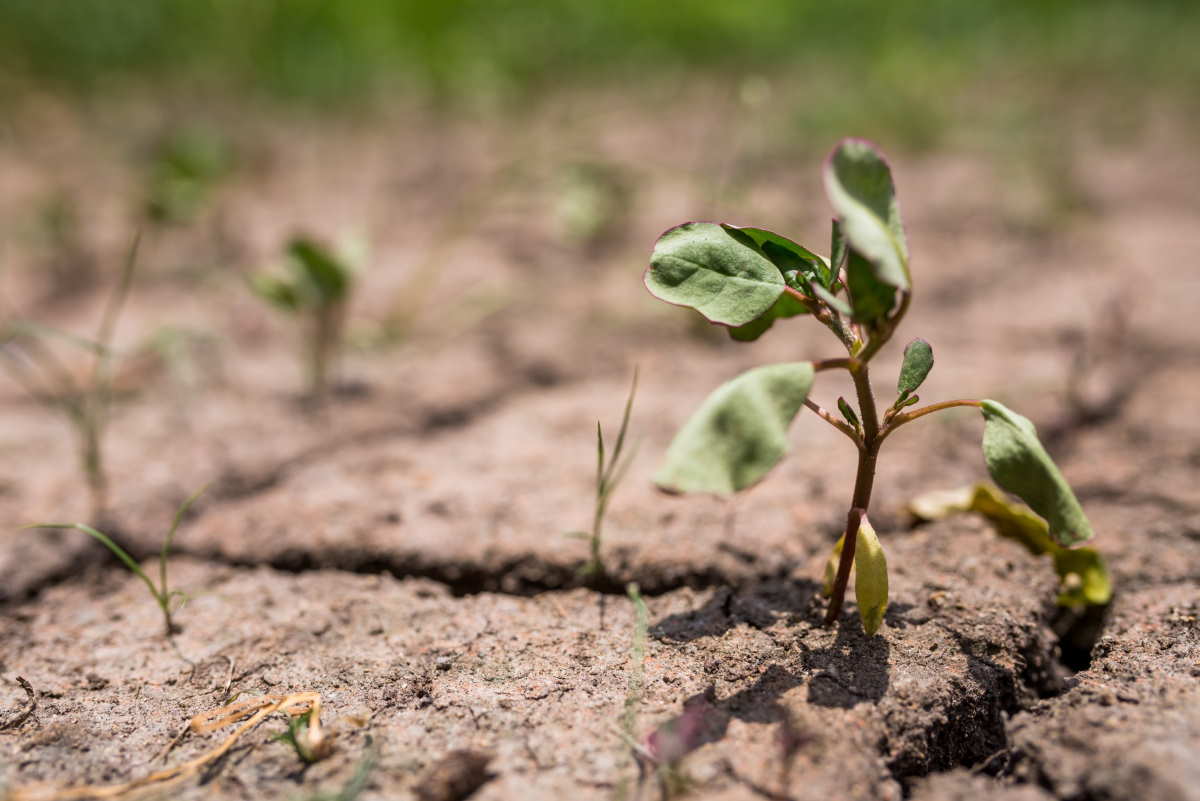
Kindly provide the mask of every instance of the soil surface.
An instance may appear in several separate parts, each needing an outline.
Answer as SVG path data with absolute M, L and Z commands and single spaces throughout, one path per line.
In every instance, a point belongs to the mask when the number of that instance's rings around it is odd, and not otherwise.
M 866 638 L 850 602 L 837 628 L 822 628 L 821 570 L 847 510 L 854 448 L 808 412 L 796 421 L 793 453 L 765 482 L 733 500 L 660 496 L 649 479 L 674 431 L 715 385 L 758 363 L 840 355 L 825 330 L 798 319 L 746 346 L 645 295 L 639 276 L 657 233 L 682 219 L 723 218 L 823 243 L 828 231 L 817 158 L 750 137 L 728 160 L 722 187 L 696 177 L 712 135 L 691 146 L 690 125 L 718 131 L 709 112 L 693 105 L 656 128 L 615 104 L 599 125 L 564 127 L 565 112 L 533 114 L 520 136 L 420 116 L 338 128 L 240 122 L 239 165 L 192 226 L 148 231 L 137 282 L 118 330 L 118 398 L 106 441 L 111 490 L 101 524 L 149 568 L 180 501 L 207 484 L 177 536 L 168 574 L 187 597 L 171 642 L 145 586 L 82 533 L 18 531 L 27 522 L 88 520 L 88 499 L 66 423 L 0 381 L 0 791 L 6 799 L 55 798 L 54 787 L 121 784 L 202 755 L 231 731 L 184 734 L 191 716 L 258 695 L 319 692 L 333 752 L 308 766 L 276 735 L 287 728 L 281 712 L 244 734 L 222 758 L 154 793 L 173 798 L 652 799 L 676 790 L 696 799 L 1200 799 L 1200 417 L 1200 349 L 1197 345 L 1200 162 L 1175 125 L 1150 125 L 1136 143 L 1085 142 L 1070 162 L 1074 201 L 1061 200 L 1061 186 L 1014 179 L 1006 162 L 967 152 L 892 157 L 917 278 L 914 304 L 899 336 L 872 368 L 887 403 L 905 339 L 925 337 L 938 358 L 923 397 L 994 397 L 1030 417 L 1082 500 L 1113 574 L 1116 596 L 1108 609 L 1062 610 L 1053 568 L 968 515 L 914 528 L 903 509 L 910 497 L 983 479 L 979 417 L 970 409 L 920 421 L 887 441 L 871 511 L 891 566 L 891 603 L 880 634 Z M 0 141 L 0 215 L 8 241 L 2 310 L 82 333 L 96 326 L 140 186 L 127 130 L 91 138 L 54 106 L 29 111 Z M 295 330 L 245 292 L 245 275 L 275 259 L 283 237 L 293 230 L 361 234 L 371 247 L 351 313 L 351 341 L 334 398 L 318 408 L 303 402 Z M 638 453 L 610 508 L 604 539 L 607 578 L 583 579 L 587 544 L 566 534 L 590 525 L 597 417 L 613 435 L 635 366 L 641 375 L 631 424 Z M 599 234 L 582 239 L 563 220 L 562 164 L 603 163 L 625 189 Z M 68 244 L 39 238 L 34 213 L 51 185 L 88 211 Z M 813 395 L 828 408 L 849 385 L 823 372 Z M 686 752 L 673 772 L 655 770 L 646 754 Z M 170 352 L 144 347 L 166 331 L 187 333 Z M 626 583 L 638 583 L 648 611 L 642 631 Z M 83 374 L 87 355 L 62 347 L 66 368 Z M 149 139 L 161 121 L 133 118 L 134 138 Z M 49 268 L 65 251 L 75 255 L 67 282 Z

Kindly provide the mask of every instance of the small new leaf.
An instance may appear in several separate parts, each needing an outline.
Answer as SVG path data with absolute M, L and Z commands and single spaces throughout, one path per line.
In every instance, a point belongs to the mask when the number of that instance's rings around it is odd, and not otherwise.
M 910 287 L 907 249 L 891 174 L 887 163 L 871 144 L 859 139 L 845 139 L 838 145 L 825 165 L 824 182 L 826 193 L 841 222 L 842 229 L 850 247 L 860 252 L 872 265 L 876 279 L 895 288 L 906 289 Z
M 905 347 L 897 388 L 901 398 L 905 398 L 922 384 L 933 367 L 934 361 L 932 349 L 928 342 L 917 337 Z
M 848 254 L 848 244 L 840 222 L 835 218 L 832 222 L 830 267 L 832 276 L 835 280 L 844 265 Z
M 982 446 L 989 473 L 1001 488 L 1018 496 L 1048 523 L 1050 536 L 1061 546 L 1070 547 L 1088 540 L 1093 536 L 1091 525 L 1069 485 L 1040 442 L 1032 422 L 995 401 L 983 400 L 981 410 L 986 422 Z
M 785 282 L 780 269 L 745 237 L 736 237 L 721 225 L 703 222 L 690 222 L 669 230 L 659 238 L 651 258 L 651 264 L 644 277 L 645 286 L 655 296 L 667 302 L 695 309 L 712 322 L 732 326 L 742 326 L 759 318 L 770 310 L 784 290 Z
M 857 416 L 853 409 L 844 397 L 839 397 L 837 403 L 838 410 L 846 420 L 857 430 L 861 430 L 861 425 Z
M 781 460 L 788 450 L 788 427 L 803 405 L 813 382 L 813 366 L 808 361 L 770 365 L 749 370 L 715 390 L 679 431 L 669 448 L 663 465 L 655 476 L 655 482 L 662 490 L 677 492 L 706 492 L 728 494 L 742 490 L 758 482 Z
M 858 531 L 855 553 L 855 590 L 860 616 L 864 630 L 868 636 L 874 635 L 879 629 L 888 605 L 888 579 L 886 558 L 875 532 L 868 520 L 864 517 Z

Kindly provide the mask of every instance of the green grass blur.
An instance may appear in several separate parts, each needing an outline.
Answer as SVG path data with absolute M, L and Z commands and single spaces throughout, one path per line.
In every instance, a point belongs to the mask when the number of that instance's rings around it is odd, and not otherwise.
M 1200 32 L 1200 3 L 1186 0 L 681 0 L 663 4 L 639 0 L 25 0 L 0 0 L 0 65 L 10 86 L 23 82 L 84 92 L 122 82 L 163 84 L 198 81 L 207 87 L 322 102 L 360 98 L 401 90 L 447 100 L 494 94 L 519 98 L 557 85 L 681 73 L 817 72 L 882 87 L 918 82 L 939 91 L 988 74 L 1065 84 L 1194 86 L 1200 72 L 1195 43 Z

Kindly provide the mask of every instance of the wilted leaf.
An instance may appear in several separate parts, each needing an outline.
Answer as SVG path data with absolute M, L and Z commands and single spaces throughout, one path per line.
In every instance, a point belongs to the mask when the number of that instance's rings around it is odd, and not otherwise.
M 665 491 L 732 493 L 753 485 L 781 460 L 788 450 L 788 427 L 804 403 L 813 382 L 813 368 L 809 361 L 771 365 L 753 369 L 724 384 L 710 395 L 679 431 L 669 448 L 663 465 L 655 477 L 655 483 Z
M 923 382 L 933 367 L 934 361 L 932 349 L 928 342 L 918 337 L 908 344 L 905 349 L 897 387 L 901 397 L 905 397 L 917 389 Z
M 1059 544 L 1068 547 L 1089 540 L 1093 535 L 1092 528 L 1072 490 L 1037 438 L 1035 427 L 1028 419 L 991 400 L 983 400 L 980 408 L 986 421 L 982 446 L 985 459 L 991 476 L 1001 488 L 1018 496 L 1048 523 L 1050 536 Z
M 742 326 L 755 320 L 770 310 L 784 290 L 784 278 L 778 267 L 745 237 L 735 237 L 726 228 L 714 223 L 692 222 L 670 229 L 659 238 L 644 278 L 645 285 L 654 296 L 665 301 L 697 310 L 712 322 L 732 326 Z
M 1111 599 L 1111 582 L 1104 559 L 1095 549 L 1086 547 L 1071 549 L 1060 546 L 1050 538 L 1047 523 L 1023 504 L 1011 501 L 998 489 L 984 482 L 971 487 L 926 493 L 911 500 L 907 508 L 919 520 L 941 519 L 952 514 L 970 511 L 980 514 L 992 524 L 999 535 L 1018 541 L 1034 555 L 1050 554 L 1061 583 L 1058 601 L 1059 605 L 1104 605 Z
M 874 530 L 867 518 L 863 517 L 857 536 L 855 555 L 855 592 L 860 616 L 865 632 L 870 636 L 877 632 L 882 622 L 888 603 L 888 575 L 885 555 Z
M 824 183 L 827 195 L 840 220 L 843 232 L 851 247 L 861 253 L 872 265 L 876 279 L 893 287 L 907 289 L 911 284 L 908 268 L 908 254 L 892 178 L 888 165 L 871 144 L 859 139 L 845 139 L 837 146 L 825 164 Z

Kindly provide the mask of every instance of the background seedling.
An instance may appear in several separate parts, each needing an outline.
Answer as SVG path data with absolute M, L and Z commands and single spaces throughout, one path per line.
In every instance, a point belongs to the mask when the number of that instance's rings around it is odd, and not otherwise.
M 606 453 L 604 438 L 601 423 L 597 421 L 596 431 L 597 441 L 597 462 L 594 511 L 590 532 L 571 532 L 571 536 L 588 539 L 590 548 L 590 558 L 579 571 L 582 577 L 598 582 L 606 576 L 607 572 L 601 556 L 603 522 L 611 496 L 626 472 L 636 452 L 636 446 L 622 459 L 623 452 L 626 441 L 632 407 L 637 388 L 638 374 L 635 370 L 618 434 L 611 454 Z
M 214 131 L 203 128 L 187 128 L 170 133 L 156 148 L 151 162 L 147 184 L 145 207 L 147 217 L 153 222 L 161 224 L 180 224 L 192 221 L 204 206 L 216 184 L 229 170 L 230 158 L 226 142 Z
M 251 286 L 257 295 L 283 311 L 308 318 L 304 341 L 309 380 L 309 395 L 314 399 L 322 399 L 327 392 L 330 369 L 342 341 L 346 303 L 353 284 L 353 274 L 349 264 L 326 247 L 307 237 L 295 237 L 286 246 L 289 275 L 259 274 L 252 279 Z
M 80 523 L 39 523 L 25 527 L 43 529 L 74 529 L 87 534 L 100 542 L 145 584 L 163 614 L 165 635 L 169 639 L 180 630 L 173 620 L 173 603 L 176 598 L 186 598 L 186 594 L 178 590 L 173 590 L 169 588 L 167 562 L 175 535 L 184 517 L 192 505 L 206 489 L 202 488 L 183 502 L 177 511 L 170 529 L 163 541 L 159 556 L 159 584 L 155 583 L 132 557 L 106 534 L 88 525 Z
M 788 452 L 788 425 L 805 405 L 852 440 L 858 452 L 858 464 L 844 536 L 835 548 L 827 576 L 827 625 L 838 619 L 852 566 L 856 566 L 859 615 L 868 634 L 877 631 L 887 607 L 887 567 L 883 551 L 867 518 L 880 448 L 888 436 L 901 426 L 937 411 L 964 406 L 979 408 L 984 418 L 983 455 L 991 476 L 1001 488 L 1018 496 L 1046 523 L 1050 540 L 1064 550 L 1090 539 L 1093 531 L 1070 487 L 1040 443 L 1032 422 L 995 401 L 960 399 L 909 409 L 920 402 L 916 392 L 934 365 L 931 346 L 919 338 L 906 346 L 894 402 L 880 413 L 868 364 L 893 337 L 913 297 L 909 256 L 889 166 L 871 144 L 848 138 L 836 147 L 823 167 L 824 190 L 836 214 L 828 259 L 786 238 L 762 229 L 703 222 L 688 222 L 666 231 L 657 242 L 644 282 L 652 294 L 665 301 L 697 310 L 711 322 L 727 327 L 734 340 L 754 341 L 781 320 L 807 314 L 828 328 L 844 346 L 847 357 L 769 365 L 752 369 L 719 387 L 679 431 L 655 480 L 667 491 L 733 493 L 759 482 Z M 840 419 L 808 397 L 816 374 L 828 370 L 846 370 L 853 382 L 858 408 L 839 398 Z
M 16 320 L 7 324 L 0 332 L 0 364 L 34 401 L 63 415 L 77 435 L 80 462 L 90 494 L 90 518 L 98 524 L 106 515 L 108 483 L 104 457 L 104 437 L 111 414 L 112 398 L 112 337 L 133 281 L 139 240 L 135 238 L 118 281 L 110 294 L 94 339 L 89 339 L 28 321 Z M 85 377 L 80 378 L 61 361 L 48 343 L 51 339 L 82 349 L 92 358 Z

